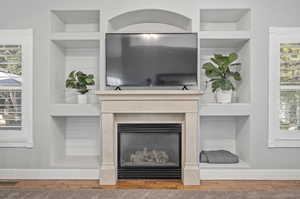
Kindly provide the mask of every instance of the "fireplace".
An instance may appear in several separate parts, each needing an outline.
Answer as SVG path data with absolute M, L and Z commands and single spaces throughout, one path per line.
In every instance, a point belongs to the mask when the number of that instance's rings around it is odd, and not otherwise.
M 101 159 L 99 167 L 99 183 L 102 185 L 116 185 L 118 178 L 181 178 L 183 185 L 200 185 L 199 158 L 199 100 L 202 93 L 197 90 L 123 90 L 121 91 L 107 90 L 95 92 L 99 97 L 100 107 L 101 141 Z M 164 128 L 157 128 L 161 126 L 170 125 L 174 129 L 178 137 L 174 140 L 178 140 L 177 150 L 177 166 L 160 166 L 147 165 L 147 167 L 135 166 L 126 166 L 120 162 L 124 155 L 126 160 L 126 147 L 121 149 L 122 139 L 126 138 L 126 134 L 122 137 L 122 133 L 130 132 L 143 133 L 140 135 L 152 134 L 154 137 L 154 132 L 163 132 L 167 135 L 174 131 L 169 131 Z M 147 147 L 147 152 L 152 147 L 146 145 L 150 143 L 157 144 L 166 139 L 161 137 L 157 141 L 150 140 L 145 143 L 145 139 L 137 139 L 126 146 L 133 146 L 140 143 Z M 144 134 L 139 128 L 132 131 L 127 131 L 131 124 L 139 125 L 146 124 L 149 128 Z M 137 151 L 144 150 L 144 147 L 137 147 Z M 165 143 L 166 144 L 171 144 L 171 138 Z M 158 124 L 158 126 L 154 125 L 150 127 L 150 124 Z M 182 147 L 180 144 L 180 139 L 182 139 Z M 124 153 L 121 158 L 121 150 Z M 125 127 L 122 132 L 122 125 Z M 142 168 L 142 172 L 137 171 Z
M 181 179 L 181 124 L 118 124 L 118 178 L 121 179 Z

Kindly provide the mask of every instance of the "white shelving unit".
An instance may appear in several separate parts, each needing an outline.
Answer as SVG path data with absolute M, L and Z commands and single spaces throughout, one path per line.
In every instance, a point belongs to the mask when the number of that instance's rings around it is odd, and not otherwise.
M 251 105 L 246 103 L 241 103 L 223 104 L 210 103 L 208 104 L 201 104 L 200 107 L 200 111 L 199 109 L 200 116 L 250 116 L 251 114 Z
M 205 93 L 201 100 L 200 111 L 200 148 L 203 150 L 215 150 L 224 149 L 239 155 L 241 161 L 237 164 L 214 164 L 200 163 L 200 168 L 210 169 L 219 169 L 228 168 L 232 169 L 239 168 L 250 168 L 251 164 L 249 150 L 250 123 L 251 115 L 251 90 L 250 86 L 251 64 L 251 40 L 252 36 L 251 25 L 251 11 L 248 9 L 200 9 L 200 28 L 199 32 L 200 66 L 209 61 L 214 54 L 228 54 L 235 51 L 239 56 L 239 60 L 237 62 L 241 63 L 241 70 L 242 82 L 236 85 L 235 103 L 229 104 L 217 104 L 211 89 L 210 84 L 206 84 L 207 79 L 202 69 L 200 69 L 201 88 L 204 88 Z
M 200 67 L 216 53 L 228 54 L 235 51 L 239 56 L 238 62 L 242 63 L 241 73 L 243 80 L 237 87 L 235 104 L 216 104 L 212 93 L 208 86 L 204 89 L 205 95 L 201 97 L 200 114 L 200 149 L 210 150 L 226 149 L 239 155 L 241 159 L 238 164 L 200 164 L 200 168 L 210 169 L 227 168 L 233 169 L 238 168 L 250 168 L 251 164 L 249 139 L 250 135 L 251 109 L 251 43 L 252 38 L 251 21 L 251 9 L 199 9 L 200 19 L 189 18 L 177 13 L 156 9 L 150 9 L 131 11 L 118 15 L 100 23 L 100 10 L 55 10 L 50 12 L 51 18 L 51 30 L 49 39 L 51 70 L 51 107 L 50 114 L 52 118 L 53 136 L 51 154 L 53 167 L 76 168 L 96 168 L 98 164 L 98 149 L 100 141 L 99 134 L 99 111 L 97 105 L 97 101 L 94 91 L 98 89 L 104 85 L 105 59 L 105 52 L 98 49 L 105 49 L 104 38 L 106 32 L 190 32 L 197 30 L 199 39 L 199 66 L 201 88 L 205 88 L 205 77 L 203 71 Z M 64 83 L 68 73 L 74 70 L 78 70 L 95 75 L 97 85 L 91 89 L 89 98 L 90 103 L 85 105 L 77 104 L 75 92 L 65 88 Z M 196 25 L 195 21 L 201 24 Z
M 99 140 L 99 112 L 95 92 L 99 87 L 99 65 L 100 51 L 99 53 L 101 39 L 100 34 L 100 10 L 55 10 L 50 12 L 51 20 L 51 31 L 49 40 L 50 44 L 51 82 L 51 98 L 52 103 L 50 113 L 52 120 L 52 126 L 54 130 L 52 138 L 53 146 L 51 150 L 51 163 L 53 167 L 74 168 L 98 168 Z M 76 93 L 74 90 L 65 88 L 65 81 L 69 73 L 74 70 L 79 70 L 88 74 L 94 74 L 96 85 L 90 88 L 88 95 L 89 104 L 77 104 Z

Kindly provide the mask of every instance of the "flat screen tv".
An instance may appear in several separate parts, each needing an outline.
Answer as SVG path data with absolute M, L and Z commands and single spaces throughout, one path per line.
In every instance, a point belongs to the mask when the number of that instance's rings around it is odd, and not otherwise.
M 134 87 L 163 86 L 197 86 L 197 33 L 160 33 L 156 34 L 152 33 L 106 33 L 106 85 L 113 87 L 130 86 Z

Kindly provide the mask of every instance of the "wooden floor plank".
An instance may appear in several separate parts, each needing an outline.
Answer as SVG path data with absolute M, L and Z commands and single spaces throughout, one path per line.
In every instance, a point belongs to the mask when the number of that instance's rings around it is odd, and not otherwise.
M 0 181 L 5 182 L 12 182 L 16 181 L 16 183 L 8 183 L 0 184 L 0 189 L 33 189 L 38 190 L 42 189 L 51 190 L 68 190 L 91 189 L 105 189 L 109 190 L 126 189 L 166 189 L 189 190 L 279 190 L 300 190 L 300 181 L 259 181 L 255 180 L 247 181 L 220 180 L 205 181 L 201 181 L 201 185 L 197 186 L 184 186 L 180 180 L 122 180 L 118 181 L 117 185 L 111 186 L 100 186 L 98 180 L 0 180 Z

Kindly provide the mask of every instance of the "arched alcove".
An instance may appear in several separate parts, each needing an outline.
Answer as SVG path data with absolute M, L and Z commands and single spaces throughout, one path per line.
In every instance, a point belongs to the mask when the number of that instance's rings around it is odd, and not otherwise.
M 165 25 L 166 30 L 175 29 L 183 31 L 191 31 L 191 27 L 192 21 L 191 19 L 181 14 L 174 12 L 158 9 L 144 9 L 140 10 L 136 10 L 128 12 L 123 13 L 114 17 L 109 20 L 109 32 L 117 32 L 123 29 L 127 30 L 129 26 L 133 27 L 139 31 L 139 29 L 148 29 L 144 27 L 148 24 L 157 24 L 158 27 L 162 27 L 162 25 Z

